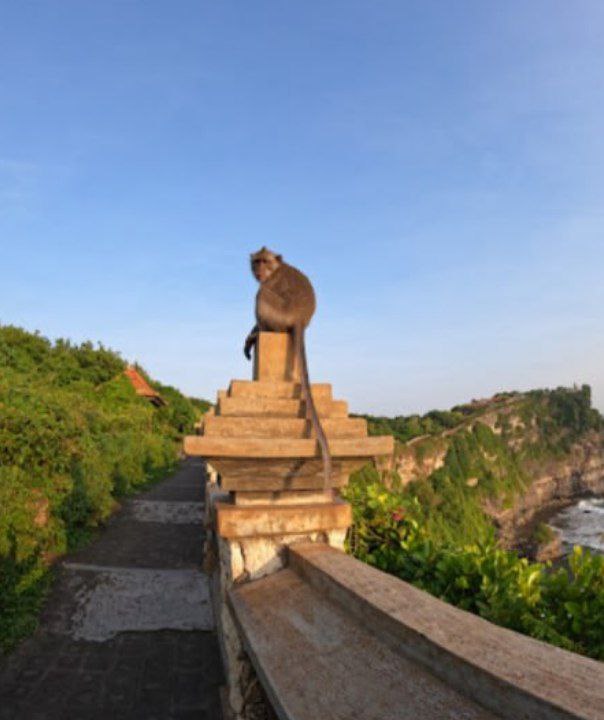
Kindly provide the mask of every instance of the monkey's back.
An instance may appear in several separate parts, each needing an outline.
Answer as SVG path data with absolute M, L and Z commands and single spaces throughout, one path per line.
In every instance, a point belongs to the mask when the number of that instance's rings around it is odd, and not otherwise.
M 259 289 L 256 300 L 256 316 L 261 329 L 279 332 L 288 330 L 299 323 L 304 327 L 308 325 L 316 309 L 316 302 L 314 290 L 307 276 L 296 268 L 286 263 L 281 263 L 279 267 Z

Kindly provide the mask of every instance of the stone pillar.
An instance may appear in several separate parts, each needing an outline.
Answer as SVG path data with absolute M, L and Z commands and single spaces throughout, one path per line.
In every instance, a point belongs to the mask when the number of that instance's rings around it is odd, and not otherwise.
M 219 391 L 215 412 L 205 417 L 201 435 L 185 438 L 185 453 L 205 457 L 212 471 L 206 494 L 208 541 L 206 547 L 206 567 L 213 565 L 213 599 L 218 632 L 228 681 L 228 703 L 234 718 L 250 718 L 254 716 L 255 678 L 242 646 L 233 616 L 226 600 L 226 591 L 235 583 L 252 581 L 281 569 L 285 562 L 287 544 L 298 542 L 322 542 L 343 549 L 346 532 L 351 523 L 351 508 L 339 496 L 339 489 L 347 484 L 350 473 L 374 457 L 393 453 L 392 437 L 368 437 L 365 419 L 348 417 L 347 403 L 332 399 L 331 385 L 313 383 L 311 392 L 329 444 L 333 470 L 330 484 L 326 488 L 321 453 L 302 399 L 297 365 L 294 361 L 292 339 L 287 333 L 260 333 L 256 349 L 252 381 L 231 381 L 228 391 Z
M 285 381 L 300 382 L 300 369 L 295 355 L 293 339 L 289 333 L 276 333 L 260 332 L 254 353 L 253 377 L 254 381 Z

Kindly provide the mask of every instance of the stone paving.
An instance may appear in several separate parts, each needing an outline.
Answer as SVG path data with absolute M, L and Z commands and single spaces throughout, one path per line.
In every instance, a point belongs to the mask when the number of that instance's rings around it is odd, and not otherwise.
M 64 559 L 57 568 L 57 579 L 44 609 L 38 631 L 0 664 L 0 720 L 221 720 L 218 688 L 223 682 L 219 651 L 214 633 L 207 578 L 201 570 L 203 531 L 203 469 L 200 460 L 187 460 L 173 476 L 126 503 L 95 542 Z

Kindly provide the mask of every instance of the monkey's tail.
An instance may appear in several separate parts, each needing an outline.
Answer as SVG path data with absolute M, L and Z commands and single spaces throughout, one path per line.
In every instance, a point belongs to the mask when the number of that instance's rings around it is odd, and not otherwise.
M 317 412 L 312 395 L 309 378 L 305 346 L 304 328 L 301 324 L 294 327 L 294 334 L 295 354 L 299 359 L 300 369 L 302 398 L 305 402 L 307 419 L 310 419 L 318 440 L 321 450 L 323 460 L 324 476 L 324 488 L 329 490 L 332 471 L 332 462 L 328 442 Z

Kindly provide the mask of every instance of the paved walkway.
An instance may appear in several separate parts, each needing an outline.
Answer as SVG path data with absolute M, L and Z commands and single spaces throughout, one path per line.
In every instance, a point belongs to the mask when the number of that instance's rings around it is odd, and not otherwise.
M 43 612 L 39 630 L 0 665 L 0 720 L 220 720 L 218 688 L 222 681 L 219 653 L 214 633 L 207 578 L 201 571 L 203 490 L 202 466 L 200 460 L 188 460 L 168 479 L 128 501 L 99 538 L 88 547 L 65 558 L 58 568 L 57 580 Z

